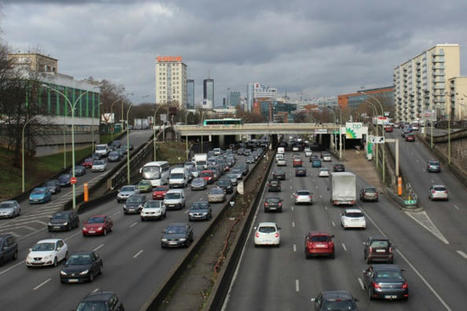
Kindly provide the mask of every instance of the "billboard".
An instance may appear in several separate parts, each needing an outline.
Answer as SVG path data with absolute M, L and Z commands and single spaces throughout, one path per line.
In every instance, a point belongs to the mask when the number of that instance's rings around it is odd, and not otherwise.
M 107 124 L 111 123 L 115 123 L 115 114 L 113 113 L 103 113 L 101 116 L 101 122 Z
M 368 127 L 364 126 L 362 122 L 347 122 L 346 125 L 345 129 L 346 139 L 362 139 L 362 135 L 367 135 L 368 133 Z

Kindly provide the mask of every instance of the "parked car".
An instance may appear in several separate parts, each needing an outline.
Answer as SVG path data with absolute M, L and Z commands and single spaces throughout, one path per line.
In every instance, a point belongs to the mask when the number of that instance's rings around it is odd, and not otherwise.
M 128 214 L 139 214 L 144 205 L 146 201 L 146 197 L 144 194 L 136 193 L 127 198 L 127 199 L 123 206 L 123 212 L 125 215 Z
M 345 166 L 342 164 L 335 164 L 333 167 L 333 171 L 336 172 L 344 172 L 345 170 Z
M 166 229 L 162 232 L 161 243 L 161 248 L 174 247 L 189 247 L 193 241 L 193 232 L 192 228 L 189 224 L 183 223 L 173 223 L 168 225 Z
M 352 296 L 349 291 L 343 290 L 337 290 L 335 291 L 324 291 L 320 293 L 317 297 L 310 299 L 314 304 L 314 310 L 317 311 L 339 310 L 354 311 L 359 311 L 356 303 L 357 299 Z
M 295 176 L 298 177 L 306 177 L 306 169 L 303 167 L 300 167 L 296 168 L 295 172 Z
M 0 202 L 0 218 L 13 218 L 17 216 L 20 216 L 21 212 L 21 207 L 19 203 L 15 200 L 10 200 L 6 201 Z
M 136 187 L 139 193 L 144 193 L 153 191 L 152 190 L 152 186 L 151 181 L 147 180 L 140 180 L 136 186 Z
M 441 170 L 440 162 L 436 160 L 429 160 L 427 163 L 427 171 L 430 172 L 438 173 L 442 171 Z
M 93 251 L 89 251 L 85 252 L 80 252 L 71 254 L 60 271 L 60 281 L 63 283 L 79 283 L 88 281 L 92 282 L 96 276 L 102 274 L 103 264 L 102 259 Z
M 360 190 L 360 200 L 363 201 L 378 201 L 378 193 L 376 188 L 374 187 L 366 187 Z
M 230 180 L 230 181 L 232 185 L 233 186 L 237 186 L 238 184 L 238 174 L 234 173 L 228 173 L 222 178 L 226 179 Z
M 408 283 L 403 274 L 403 270 L 398 265 L 388 264 L 379 264 L 377 265 L 370 265 L 367 269 L 363 271 L 363 278 L 362 278 L 364 287 L 368 292 L 368 296 L 370 300 L 372 299 L 379 298 L 392 300 L 397 299 L 408 299 L 409 295 Z
M 56 266 L 62 261 L 67 259 L 68 253 L 68 247 L 64 240 L 60 239 L 47 239 L 39 241 L 30 249 L 25 261 L 27 267 L 42 266 Z
M 445 185 L 434 185 L 430 187 L 429 192 L 429 196 L 428 196 L 430 200 L 448 200 L 448 191 Z
M 185 207 L 185 194 L 183 189 L 170 189 L 165 195 L 164 199 L 164 203 L 167 209 L 181 209 Z
M 166 208 L 162 200 L 149 200 L 144 203 L 144 204 L 142 209 L 140 213 L 141 220 L 144 221 L 150 219 L 158 219 L 165 218 L 166 216 Z
M 59 181 L 60 187 L 67 187 L 71 186 L 71 179 L 72 175 L 68 174 L 62 174 L 57 178 Z
M 0 264 L 4 264 L 8 261 L 12 260 L 16 260 L 18 256 L 18 245 L 16 239 L 12 234 L 8 233 L 1 233 L 0 236 Z
M 117 195 L 117 202 L 121 202 L 126 201 L 128 197 L 136 193 L 138 193 L 138 191 L 135 185 L 124 185 L 119 191 Z
M 309 232 L 305 237 L 305 257 L 308 259 L 314 256 L 327 256 L 331 258 L 335 258 L 335 246 L 333 240 L 334 236 L 328 233 L 322 232 Z
M 59 193 L 61 190 L 61 188 L 60 183 L 58 179 L 54 179 L 47 181 L 43 186 L 43 187 L 47 187 L 49 191 L 50 191 L 52 195 L 55 194 Z
M 37 187 L 32 190 L 29 196 L 29 203 L 31 204 L 42 203 L 46 203 L 50 201 L 51 199 L 51 194 L 47 187 Z
M 320 168 L 318 176 L 321 177 L 328 177 L 330 176 L 330 172 L 328 168 Z
M 363 242 L 364 250 L 364 258 L 368 264 L 375 261 L 384 262 L 392 264 L 394 259 L 393 252 L 393 247 L 389 239 L 380 237 L 368 237 L 367 241 Z
M 92 216 L 83 224 L 82 231 L 83 236 L 94 235 L 102 235 L 106 236 L 108 232 L 112 232 L 113 222 L 110 216 L 102 215 L 94 215 L 96 216 Z
M 306 190 L 298 190 L 293 194 L 295 199 L 294 203 L 296 204 L 294 205 L 303 204 L 307 204 L 311 205 L 313 203 L 312 199 L 312 195 L 310 191 Z
M 283 170 L 279 169 L 277 169 L 273 171 L 272 175 L 273 179 L 284 180 L 286 180 L 286 174 Z
M 270 179 L 268 183 L 268 192 L 280 192 L 281 190 L 281 184 L 280 180 L 274 179 Z
M 212 188 L 208 193 L 208 202 L 211 203 L 220 203 L 225 201 L 226 199 L 226 195 L 224 190 L 220 187 L 214 187 L 216 188 Z
M 240 164 L 236 166 L 243 171 L 242 172 L 243 176 L 246 176 L 249 172 L 249 165 L 245 163 L 240 163 Z
M 48 225 L 48 232 L 59 231 L 68 231 L 74 228 L 78 228 L 80 223 L 79 217 L 76 211 L 59 211 L 52 215 L 49 220 Z
M 280 227 L 276 223 L 272 222 L 260 222 L 258 226 L 253 229 L 255 230 L 254 243 L 255 247 L 262 246 L 274 246 L 279 247 L 280 243 Z
M 212 218 L 212 210 L 208 201 L 203 200 L 201 201 L 197 201 L 193 203 L 192 204 L 188 212 L 188 217 L 189 221 L 200 220 L 208 220 Z
M 225 193 L 229 194 L 233 193 L 233 186 L 230 179 L 224 178 L 222 178 L 216 182 L 216 185 L 221 188 L 225 191 Z
M 121 160 L 122 156 L 122 155 L 119 150 L 118 152 L 117 150 L 109 152 L 109 153 L 107 158 L 109 162 L 117 162 Z
M 344 211 L 341 215 L 341 226 L 345 229 L 351 228 L 355 228 L 366 229 L 366 221 L 364 213 L 359 209 L 349 208 Z
M 253 156 L 248 156 L 245 162 L 248 164 L 252 164 L 255 163 L 256 160 L 255 159 Z
M 76 309 L 78 311 L 96 310 L 103 311 L 124 311 L 123 305 L 116 295 L 112 292 L 108 291 L 96 291 L 98 292 L 93 291 L 84 298 L 79 304 Z
M 265 212 L 275 211 L 282 212 L 283 208 L 283 200 L 279 197 L 266 197 L 263 205 L 264 209 L 264 213 Z
M 200 177 L 193 179 L 191 183 L 191 190 L 203 190 L 207 189 L 207 180 L 201 177 Z
M 86 174 L 86 169 L 85 167 L 80 165 L 76 165 L 75 168 L 75 173 L 74 177 L 75 176 L 77 177 L 82 176 Z M 73 170 L 71 169 L 70 171 L 70 175 L 73 175 Z
M 168 190 L 169 192 L 169 186 L 165 185 L 160 185 L 162 186 L 156 186 L 153 190 L 152 198 L 155 200 L 163 200 Z
M 93 162 L 92 169 L 91 167 L 92 172 L 104 172 L 106 170 L 107 166 L 107 161 L 103 159 L 99 159 L 101 160 L 96 160 Z
M 393 132 L 393 126 L 387 125 L 389 126 L 384 126 L 385 133 L 386 132 Z

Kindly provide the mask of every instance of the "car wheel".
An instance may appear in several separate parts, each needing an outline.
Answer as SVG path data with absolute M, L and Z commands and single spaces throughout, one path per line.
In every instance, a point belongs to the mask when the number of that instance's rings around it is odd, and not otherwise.
M 144 222 L 145 221 L 144 217 L 141 217 L 141 221 Z
M 330 256 L 331 259 L 335 259 L 335 253 L 333 252 Z
M 16 249 L 13 255 L 13 260 L 16 260 L 18 257 L 18 250 Z
M 368 296 L 369 300 L 373 300 L 372 290 L 369 288 L 368 291 Z
M 99 269 L 99 275 L 102 275 L 103 273 L 103 265 L 101 265 Z
M 54 259 L 53 265 L 55 268 L 58 264 L 58 261 L 56 256 Z
M 92 282 L 94 279 L 94 273 L 93 275 L 92 271 L 90 271 L 89 281 Z
M 69 256 L 69 252 L 67 250 L 65 256 L 63 259 L 63 261 L 66 261 L 67 260 Z
M 371 259 L 369 258 L 370 257 L 366 258 L 366 263 L 369 264 L 371 263 Z
M 107 234 L 107 229 L 104 229 L 103 234 L 105 237 Z
M 393 264 L 394 262 L 394 260 L 392 259 L 388 261 L 390 263 L 388 264 Z

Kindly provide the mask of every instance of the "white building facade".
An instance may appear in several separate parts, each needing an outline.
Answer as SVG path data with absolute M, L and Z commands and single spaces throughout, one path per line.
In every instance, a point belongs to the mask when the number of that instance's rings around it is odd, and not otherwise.
M 168 104 L 175 105 L 180 109 L 185 108 L 187 101 L 187 66 L 183 62 L 181 56 L 159 56 L 156 58 L 155 77 L 155 82 L 156 104 Z

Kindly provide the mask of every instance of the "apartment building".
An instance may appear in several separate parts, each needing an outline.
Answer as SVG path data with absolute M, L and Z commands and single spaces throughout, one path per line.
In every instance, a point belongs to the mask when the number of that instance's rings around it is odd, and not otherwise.
M 460 48 L 458 44 L 438 44 L 433 47 L 423 52 L 394 68 L 393 78 L 395 89 L 394 96 L 396 120 L 399 121 L 409 122 L 420 119 L 425 112 L 430 111 L 435 111 L 438 119 L 446 119 L 450 109 L 450 102 L 447 97 L 450 89 L 449 79 L 460 76 Z
M 187 66 L 182 61 L 182 56 L 158 56 L 156 59 L 155 75 L 156 87 L 156 104 L 168 104 L 179 107 L 180 109 L 185 108 L 187 101 Z

